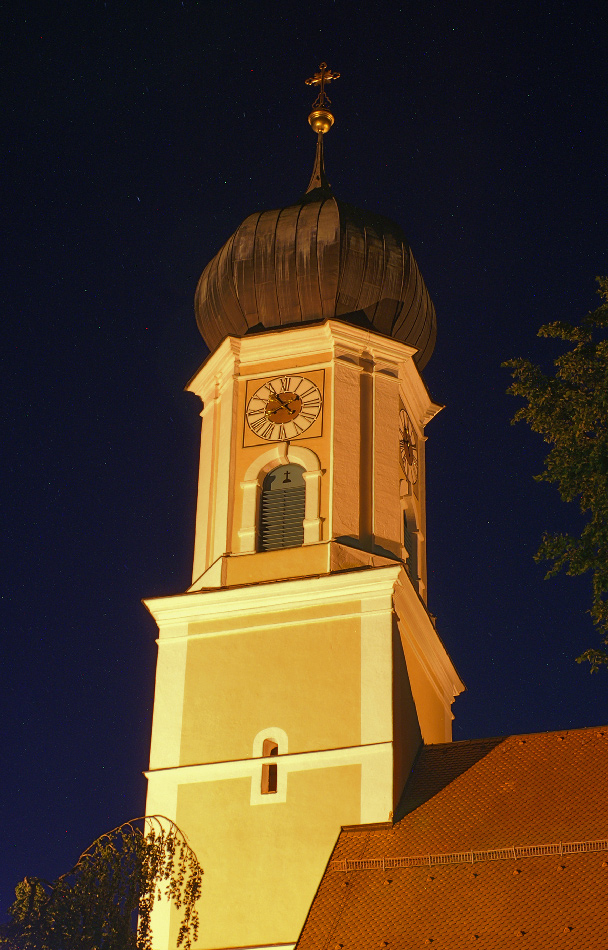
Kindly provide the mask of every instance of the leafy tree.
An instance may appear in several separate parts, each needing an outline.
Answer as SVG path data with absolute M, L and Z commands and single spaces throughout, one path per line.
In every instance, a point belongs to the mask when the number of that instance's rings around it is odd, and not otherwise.
M 151 912 L 155 901 L 165 899 L 182 913 L 176 946 L 189 950 L 198 932 L 198 917 L 196 903 L 200 895 L 202 872 L 196 857 L 177 826 L 159 815 L 127 822 L 94 841 L 81 856 L 73 869 L 51 883 L 35 878 L 26 878 L 16 886 L 16 899 L 9 911 L 10 920 L 0 936 L 1 950 L 152 950 Z
M 503 364 L 511 369 L 514 381 L 508 391 L 525 399 L 528 404 L 518 410 L 512 422 L 524 420 L 552 446 L 546 459 L 544 471 L 536 479 L 556 483 L 562 499 L 569 502 L 577 501 L 586 519 L 580 535 L 544 534 L 536 559 L 553 561 L 546 577 L 552 576 L 564 568 L 569 576 L 591 572 L 592 596 L 591 616 L 602 638 L 603 649 L 588 649 L 576 661 L 589 661 L 592 673 L 608 661 L 608 277 L 597 278 L 602 305 L 575 324 L 558 321 L 541 326 L 538 336 L 555 338 L 568 344 L 567 350 L 554 361 L 555 372 L 548 376 L 536 365 L 524 359 L 516 359 Z

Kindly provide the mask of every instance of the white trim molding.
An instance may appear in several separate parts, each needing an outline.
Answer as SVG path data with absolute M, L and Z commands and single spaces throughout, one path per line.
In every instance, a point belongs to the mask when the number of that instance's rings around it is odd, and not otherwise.
M 253 741 L 253 758 L 261 760 L 261 764 L 257 771 L 252 773 L 250 805 L 269 804 L 285 802 L 287 798 L 287 771 L 279 762 L 279 758 L 288 753 L 288 740 L 287 733 L 279 727 L 268 727 L 258 732 Z M 271 794 L 262 791 L 262 769 L 264 765 L 275 765 L 277 769 L 277 790 Z M 263 746 L 266 739 L 276 741 L 279 754 L 271 757 L 263 755 Z
M 161 628 L 160 639 L 182 635 L 172 626 L 176 624 L 243 616 L 250 618 L 257 611 L 289 610 L 327 603 L 348 602 L 358 599 L 364 600 L 362 610 L 391 609 L 393 589 L 403 566 L 398 564 L 363 571 L 359 569 L 341 571 L 334 574 L 285 580 L 280 582 L 270 582 L 233 588 L 204 590 L 146 599 L 142 601 Z
M 439 637 L 424 605 L 404 571 L 399 583 L 395 587 L 394 595 L 400 633 L 402 640 L 408 642 L 436 693 L 443 703 L 446 717 L 446 728 L 453 718 L 451 707 L 454 699 L 466 689 Z M 405 617 L 411 618 L 408 623 L 403 622 Z
M 258 732 L 253 741 L 253 758 L 263 758 L 263 744 L 266 739 L 271 739 L 277 742 L 279 755 L 283 755 L 288 753 L 288 740 L 287 733 L 282 729 L 278 727 L 268 727 Z

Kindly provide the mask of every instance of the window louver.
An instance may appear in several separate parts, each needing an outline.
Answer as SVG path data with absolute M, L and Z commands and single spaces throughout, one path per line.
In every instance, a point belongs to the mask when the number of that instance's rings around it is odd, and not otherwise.
M 276 468 L 266 476 L 263 485 L 261 503 L 261 547 L 263 551 L 303 545 L 303 523 L 305 508 L 305 484 L 302 476 L 303 468 L 289 465 Z
M 406 552 L 407 552 L 406 569 L 413 584 L 417 588 L 418 580 L 417 549 L 417 536 L 409 530 L 407 522 L 407 515 L 404 511 L 404 534 L 403 545 Z

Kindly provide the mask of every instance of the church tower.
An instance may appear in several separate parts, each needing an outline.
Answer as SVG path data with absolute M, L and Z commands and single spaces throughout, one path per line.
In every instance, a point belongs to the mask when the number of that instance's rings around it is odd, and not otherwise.
M 452 700 L 463 688 L 426 609 L 425 426 L 441 408 L 431 400 L 420 372 L 432 352 L 436 332 L 434 308 L 408 244 L 396 223 L 345 204 L 333 195 L 324 171 L 323 137 L 333 124 L 324 85 L 338 76 L 323 64 L 311 81 L 320 91 L 309 120 L 318 137 L 313 175 L 305 196 L 287 208 L 250 214 L 205 269 L 196 292 L 197 322 L 211 354 L 187 387 L 202 399 L 202 429 L 192 585 L 186 592 L 145 602 L 160 628 L 147 810 L 174 820 L 186 835 L 205 871 L 198 947 L 210 949 L 294 945 L 341 826 L 391 821 L 419 745 L 451 740 Z M 176 946 L 174 924 L 168 912 L 155 920 L 155 950 Z

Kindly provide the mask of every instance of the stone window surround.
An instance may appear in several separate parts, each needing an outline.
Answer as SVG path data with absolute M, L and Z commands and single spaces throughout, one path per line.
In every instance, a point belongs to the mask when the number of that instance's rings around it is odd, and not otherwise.
M 262 773 L 253 772 L 251 780 L 250 805 L 255 805 L 285 802 L 287 797 L 287 769 L 278 769 L 277 756 L 288 754 L 288 740 L 287 733 L 279 727 L 269 727 L 258 732 L 253 741 L 253 758 L 263 758 Z M 264 772 L 271 764 L 277 769 L 276 786 L 275 790 L 270 794 L 264 785 Z M 264 742 L 269 739 L 278 745 L 271 757 L 264 757 Z
M 248 468 L 240 485 L 242 493 L 241 525 L 238 531 L 239 553 L 253 553 L 257 552 L 258 518 L 261 487 L 264 477 L 275 468 L 287 464 L 298 464 L 304 468 L 303 476 L 306 488 L 305 497 L 305 515 L 303 523 L 304 535 L 303 545 L 317 543 L 322 540 L 322 521 L 320 517 L 321 476 L 322 472 L 319 459 L 313 451 L 304 446 L 287 442 L 281 442 L 270 447 L 257 456 Z

